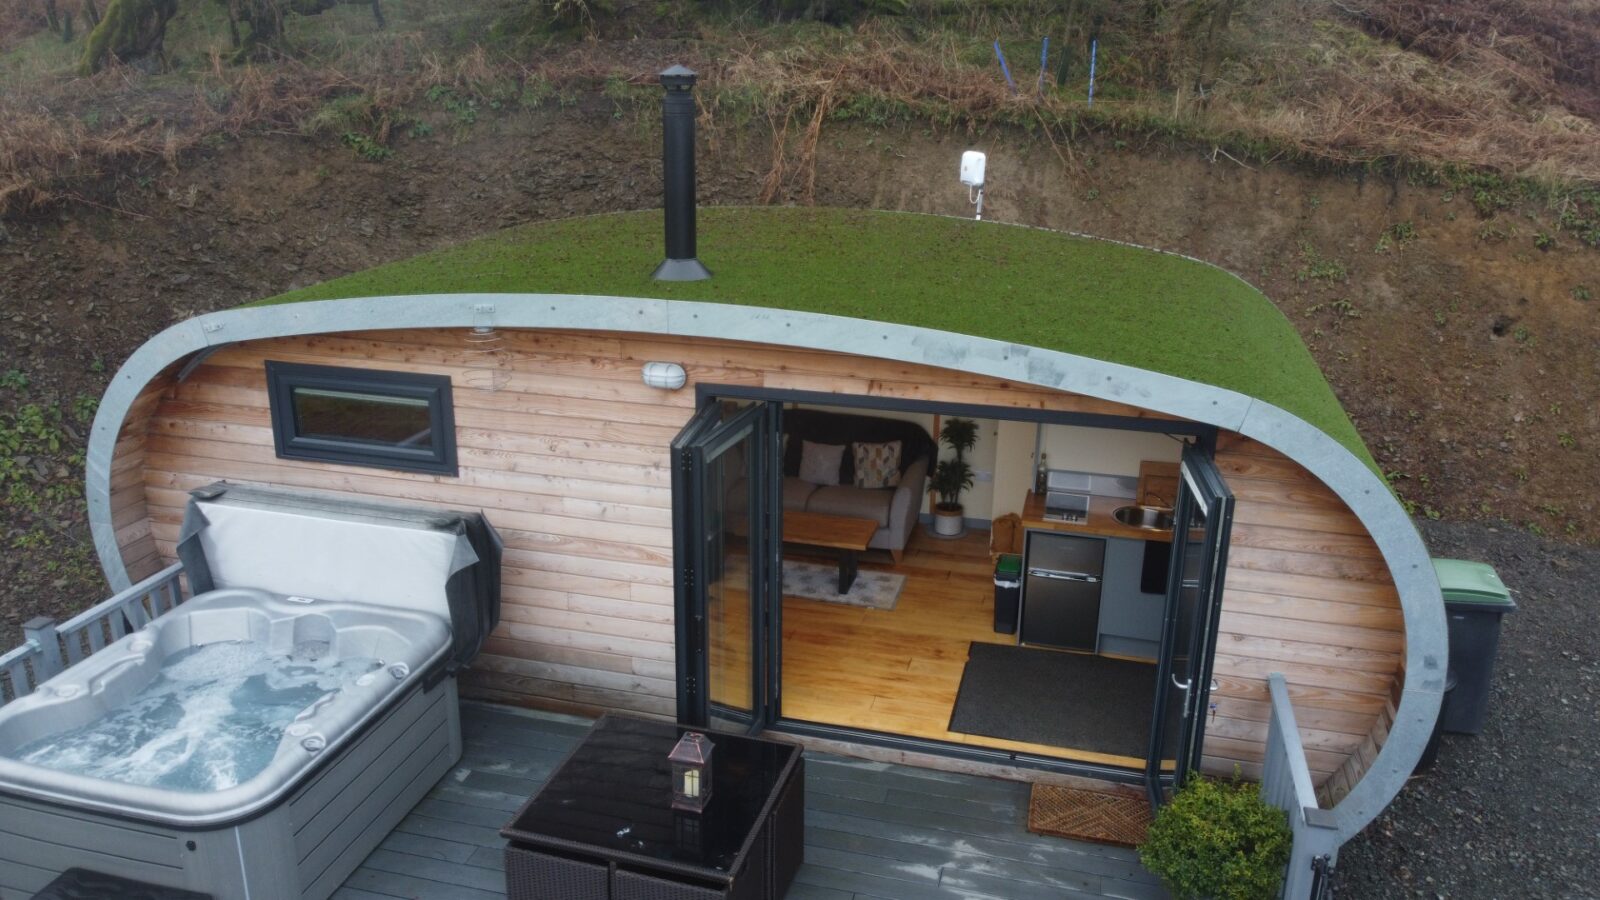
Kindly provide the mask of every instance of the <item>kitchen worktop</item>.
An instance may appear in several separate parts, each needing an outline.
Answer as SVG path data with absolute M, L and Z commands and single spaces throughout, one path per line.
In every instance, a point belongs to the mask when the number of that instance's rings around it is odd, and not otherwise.
M 1047 530 L 1096 536 L 1170 542 L 1173 532 L 1128 526 L 1117 521 L 1112 514 L 1118 508 L 1136 503 L 1132 499 L 1091 495 L 1086 521 L 1076 523 L 1044 519 L 1044 497 L 1028 492 L 1021 516 L 1021 523 L 1025 528 Z

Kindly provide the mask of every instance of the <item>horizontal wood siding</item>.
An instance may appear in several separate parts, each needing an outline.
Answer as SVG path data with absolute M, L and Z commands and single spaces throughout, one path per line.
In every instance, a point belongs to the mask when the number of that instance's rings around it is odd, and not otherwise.
M 531 331 L 505 332 L 506 384 L 496 392 L 469 388 L 480 376 L 461 330 L 378 331 L 253 341 L 218 350 L 184 382 L 162 385 L 139 444 L 129 442 L 127 467 L 141 474 L 146 517 L 128 532 L 130 559 L 142 529 L 161 558 L 171 559 L 187 490 L 219 479 L 484 510 L 507 539 L 503 621 L 470 675 L 469 687 L 481 697 L 576 710 L 620 709 L 667 716 L 674 712 L 669 441 L 691 414 L 696 382 L 1148 417 L 1160 416 L 1117 403 L 926 366 L 769 346 L 645 335 Z M 1228 446 L 1241 509 L 1218 658 L 1219 710 L 1206 746 L 1208 768 L 1256 770 L 1266 729 L 1266 673 L 1283 669 L 1299 694 L 1315 769 L 1324 776 L 1339 768 L 1369 733 L 1393 677 L 1400 644 L 1398 602 L 1364 530 L 1333 496 L 1271 450 Z M 444 374 L 454 379 L 460 475 L 451 477 L 277 459 L 273 451 L 263 365 L 267 359 Z M 652 359 L 684 364 L 691 385 L 675 393 L 647 388 L 639 367 Z
M 1315 783 L 1320 786 L 1335 776 L 1360 778 L 1348 767 L 1379 746 L 1403 664 L 1404 628 L 1398 595 L 1376 544 L 1343 502 L 1304 468 L 1262 444 L 1234 434 L 1220 435 L 1216 461 L 1237 500 L 1223 597 L 1215 667 L 1215 714 L 1208 721 L 1202 768 L 1217 775 L 1231 775 L 1236 765 L 1247 777 L 1258 778 L 1270 709 L 1266 677 L 1273 671 L 1284 673 Z
M 119 432 L 111 469 L 111 515 L 118 542 L 130 579 L 136 582 L 160 570 L 164 565 L 151 531 L 151 518 L 147 503 L 146 482 L 147 443 L 150 419 L 174 382 L 174 372 L 169 369 L 143 389 L 130 407 Z

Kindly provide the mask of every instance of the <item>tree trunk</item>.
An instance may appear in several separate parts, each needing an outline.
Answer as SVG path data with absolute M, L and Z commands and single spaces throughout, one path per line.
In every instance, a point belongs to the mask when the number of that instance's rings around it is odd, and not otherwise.
M 101 19 L 101 14 L 94 0 L 83 0 L 82 9 L 86 28 L 91 30 L 97 26 Z
M 110 0 L 104 15 L 89 36 L 79 64 L 80 74 L 94 74 L 111 61 L 126 62 L 152 55 L 162 55 L 165 30 L 169 21 L 177 13 L 177 0 Z

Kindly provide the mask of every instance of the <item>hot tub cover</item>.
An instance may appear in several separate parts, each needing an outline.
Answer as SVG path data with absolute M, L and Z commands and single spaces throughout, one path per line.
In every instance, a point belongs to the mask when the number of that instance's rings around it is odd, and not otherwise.
M 191 492 L 177 548 L 193 596 L 218 588 L 245 587 L 312 599 L 372 603 L 434 613 L 450 622 L 453 643 L 449 671 L 468 665 L 499 620 L 501 539 L 481 513 L 411 508 L 219 482 Z

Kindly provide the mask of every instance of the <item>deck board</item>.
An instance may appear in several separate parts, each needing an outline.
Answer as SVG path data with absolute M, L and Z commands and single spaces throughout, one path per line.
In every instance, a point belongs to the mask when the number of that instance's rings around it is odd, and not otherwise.
M 1150 900 L 1167 896 L 1131 850 L 1032 835 L 1024 829 L 1029 788 L 1018 783 L 812 753 L 807 755 L 806 860 L 786 900 L 950 900 L 954 898 L 1002 898 L 1008 900 L 1111 897 Z M 461 708 L 465 747 L 462 762 L 408 815 L 334 895 L 335 900 L 498 900 L 503 897 L 503 841 L 497 832 L 588 729 L 583 720 L 468 702 Z

